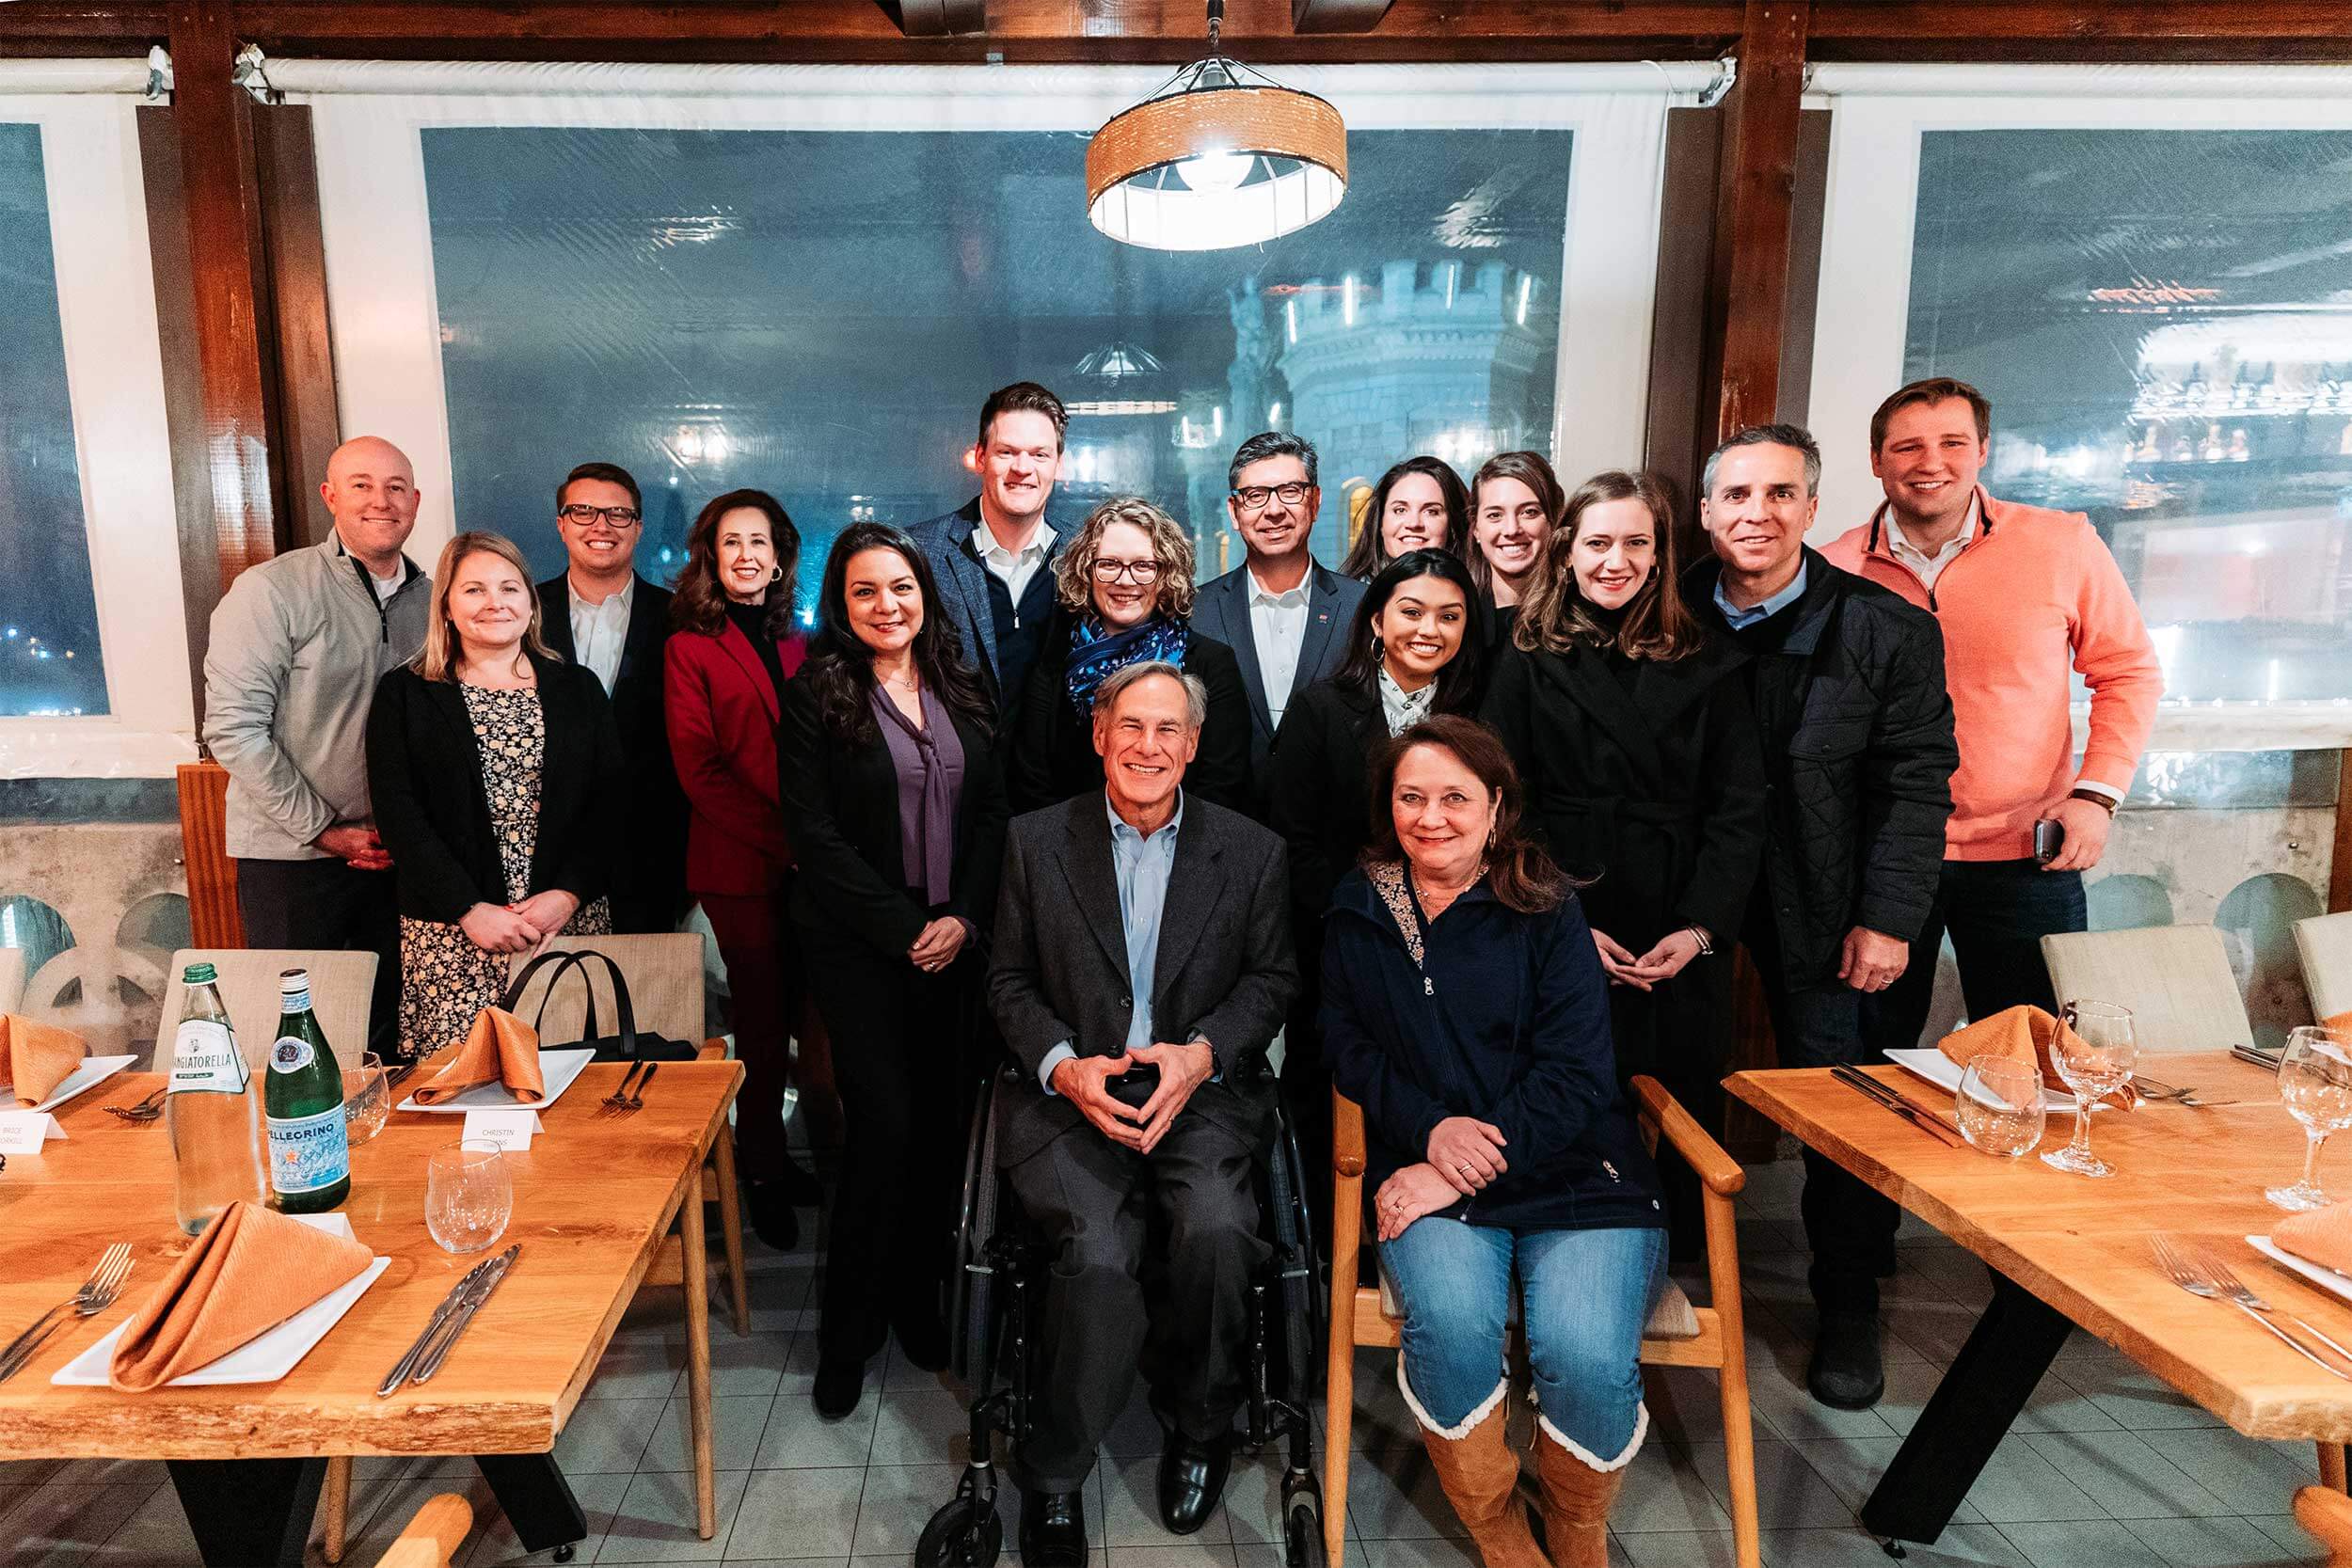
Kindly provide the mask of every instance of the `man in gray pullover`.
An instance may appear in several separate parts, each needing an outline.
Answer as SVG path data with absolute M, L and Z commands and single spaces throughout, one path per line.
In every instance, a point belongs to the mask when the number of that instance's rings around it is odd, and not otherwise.
M 431 610 L 432 582 L 402 551 L 416 520 L 419 498 L 409 459 L 388 441 L 364 436 L 342 444 L 330 457 L 321 493 L 335 523 L 333 537 L 247 569 L 237 578 L 213 614 L 205 663 L 205 742 L 230 776 L 226 815 L 227 849 L 237 863 L 239 905 L 248 946 L 376 951 L 379 958 L 368 1046 L 389 1062 L 395 1053 L 400 979 L 398 926 L 390 859 L 373 829 L 363 733 L 378 676 L 419 652 Z

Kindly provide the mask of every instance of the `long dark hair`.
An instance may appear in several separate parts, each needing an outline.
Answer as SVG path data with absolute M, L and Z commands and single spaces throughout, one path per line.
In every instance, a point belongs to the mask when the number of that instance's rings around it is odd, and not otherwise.
M 1335 683 L 1373 691 L 1381 659 L 1380 643 L 1371 626 L 1404 583 L 1422 577 L 1438 578 L 1462 591 L 1464 616 L 1461 641 L 1454 654 L 1438 672 L 1432 705 L 1434 713 L 1464 713 L 1473 705 L 1478 688 L 1482 641 L 1476 629 L 1478 593 L 1466 563 L 1444 549 L 1430 547 L 1408 552 L 1389 562 L 1369 583 L 1350 625 L 1348 654 L 1334 677 Z
M 913 657 L 920 678 L 952 712 L 977 727 L 989 730 L 994 722 L 980 680 L 962 657 L 960 639 L 945 617 L 929 562 L 908 535 L 894 526 L 878 522 L 859 522 L 845 530 L 834 541 L 824 565 L 818 606 L 818 630 L 797 679 L 811 683 L 817 697 L 820 720 L 829 734 L 848 745 L 870 745 L 881 733 L 869 705 L 874 683 L 871 650 L 856 634 L 846 614 L 846 568 L 850 559 L 866 550 L 888 549 L 904 558 L 919 590 L 924 620 L 913 641 Z
M 749 508 L 761 512 L 768 520 L 781 575 L 771 583 L 765 602 L 764 628 L 770 638 L 780 643 L 792 634 L 801 546 L 800 534 L 781 502 L 765 491 L 745 488 L 721 494 L 700 509 L 687 538 L 688 558 L 673 590 L 671 623 L 674 630 L 722 636 L 726 623 L 727 595 L 719 581 L 715 555 L 715 540 L 719 520 L 731 510 Z
M 1486 483 L 1499 479 L 1518 480 L 1536 497 L 1548 518 L 1549 532 L 1558 531 L 1565 502 L 1565 491 L 1548 459 L 1530 450 L 1496 453 L 1480 467 L 1470 485 L 1472 518 L 1480 506 L 1479 492 Z M 1495 575 L 1483 545 L 1476 543 L 1473 521 L 1472 542 L 1467 553 L 1473 576 L 1483 591 L 1489 591 Z M 1540 549 L 1529 575 L 1536 582 L 1541 581 L 1549 565 L 1549 555 Z
M 1408 475 L 1421 474 L 1432 478 L 1438 486 L 1448 516 L 1444 535 L 1438 547 L 1462 557 L 1469 547 L 1470 492 L 1454 467 L 1441 459 L 1425 454 L 1413 456 L 1394 464 L 1382 475 L 1372 492 L 1362 528 L 1340 568 L 1343 576 L 1367 581 L 1390 564 L 1381 523 L 1390 496 L 1396 484 Z
M 1446 751 L 1469 768 L 1499 801 L 1493 839 L 1486 854 L 1489 883 L 1498 900 L 1518 913 L 1535 914 L 1555 909 L 1574 885 L 1533 838 L 1522 832 L 1523 791 L 1516 769 L 1500 736 L 1484 723 L 1461 715 L 1435 715 L 1420 721 L 1390 740 L 1375 754 L 1371 777 L 1371 835 L 1361 858 L 1365 863 L 1404 861 L 1405 857 L 1396 831 L 1392 800 L 1396 771 L 1404 756 L 1416 746 L 1429 745 Z
M 1540 566 L 1521 604 L 1513 633 L 1515 644 L 1523 651 L 1564 653 L 1576 646 L 1614 647 L 1629 657 L 1672 662 L 1695 650 L 1701 641 L 1701 626 L 1683 603 L 1677 584 L 1678 556 L 1670 499 L 1661 481 L 1647 472 L 1607 470 L 1585 481 L 1567 500 L 1562 517 L 1546 539 Z M 1624 499 L 1639 500 L 1652 515 L 1656 555 L 1649 577 L 1627 603 L 1613 632 L 1596 618 L 1577 583 L 1570 557 L 1583 515 L 1597 504 Z

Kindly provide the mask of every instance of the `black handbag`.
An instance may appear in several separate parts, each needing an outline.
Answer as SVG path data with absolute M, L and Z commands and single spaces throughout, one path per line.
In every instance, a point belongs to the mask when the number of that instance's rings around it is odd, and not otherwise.
M 499 1006 L 507 1012 L 516 1013 L 517 1006 L 534 976 L 549 964 L 555 965 L 532 1024 L 537 1031 L 549 999 L 566 974 L 576 970 L 587 995 L 583 1037 L 566 1046 L 541 1039 L 541 1050 L 593 1048 L 595 1062 L 684 1061 L 695 1060 L 700 1051 L 697 1042 L 678 1041 L 637 1030 L 628 989 L 621 969 L 609 956 L 593 949 L 545 953 L 533 958 L 516 974 Z M 601 962 L 610 980 L 615 1005 L 617 1034 L 607 1037 L 600 1032 L 599 1015 L 588 967 L 590 960 Z

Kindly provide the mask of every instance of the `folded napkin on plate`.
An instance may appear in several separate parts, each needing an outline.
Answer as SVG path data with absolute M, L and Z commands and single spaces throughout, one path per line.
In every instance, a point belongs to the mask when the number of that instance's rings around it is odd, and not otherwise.
M 2269 1240 L 2280 1249 L 2340 1274 L 2352 1275 L 2352 1201 L 2335 1203 L 2318 1210 L 2296 1213 L 2273 1225 Z
M 87 1053 L 87 1042 L 78 1034 L 15 1014 L 0 1015 L 0 1083 L 9 1084 L 20 1105 L 30 1107 L 43 1102 L 81 1064 Z
M 2055 1041 L 2067 1025 L 2040 1007 L 2027 1005 L 2010 1007 L 1947 1035 L 1939 1044 L 1940 1051 L 1963 1069 L 1973 1058 L 1988 1053 L 2035 1066 L 2046 1086 L 2063 1093 L 2072 1092 L 2056 1068 L 2053 1052 Z M 2134 1086 L 2127 1085 L 2102 1101 L 2127 1110 L 2136 1107 L 2139 1098 Z
M 485 1084 L 501 1083 L 520 1104 L 534 1104 L 546 1098 L 536 1031 L 508 1011 L 494 1006 L 483 1008 L 466 1037 L 432 1083 L 415 1091 L 414 1098 L 421 1105 L 433 1105 Z
M 130 1318 L 114 1350 L 108 1371 L 110 1386 L 121 1391 L 148 1391 L 218 1359 L 325 1297 L 368 1269 L 373 1259 L 368 1247 L 349 1236 L 313 1227 L 268 1209 L 240 1199 L 224 1210 L 191 1244 L 152 1296 Z
M 2344 1034 L 2352 1034 L 2352 1011 L 2345 1011 L 2319 1021 L 2320 1026 L 2334 1033 Z

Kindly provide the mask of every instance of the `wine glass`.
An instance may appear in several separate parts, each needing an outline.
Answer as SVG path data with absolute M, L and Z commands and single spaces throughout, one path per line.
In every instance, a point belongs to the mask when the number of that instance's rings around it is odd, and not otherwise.
M 428 1230 L 438 1244 L 453 1254 L 480 1251 L 495 1244 L 503 1234 L 512 1216 L 514 1192 L 511 1172 L 501 1151 L 485 1144 L 459 1144 L 435 1152 L 428 1158 L 425 1214 Z
M 2090 1105 L 2130 1083 L 2137 1057 L 2133 1014 L 2128 1007 L 2104 1001 L 2068 1001 L 2061 1010 L 2061 1025 L 2052 1045 L 2053 1065 L 2074 1097 L 2075 1121 L 2072 1138 L 2066 1148 L 2042 1154 L 2044 1164 L 2086 1177 L 2103 1178 L 2113 1174 L 2114 1167 L 2094 1156 L 2090 1149 Z
M 2320 1026 L 2299 1026 L 2291 1031 L 2278 1071 L 2279 1088 L 2287 1109 L 2307 1130 L 2307 1155 L 2301 1180 L 2292 1186 L 2265 1190 L 2266 1198 L 2280 1208 L 2297 1212 L 2318 1209 L 2332 1201 L 2317 1182 L 2316 1171 L 2322 1147 L 2329 1133 L 2352 1125 L 2352 1031 Z
M 344 1073 L 347 1142 L 354 1148 L 370 1141 L 380 1132 L 388 1117 L 390 1106 L 388 1072 L 378 1054 L 363 1052 L 357 1068 Z
M 2035 1065 L 1987 1052 L 1975 1056 L 1964 1069 L 1955 1102 L 1956 1119 L 1964 1138 L 1979 1151 L 2002 1158 L 2018 1158 L 2037 1148 L 2045 1132 L 2047 1113 L 2042 1076 Z

